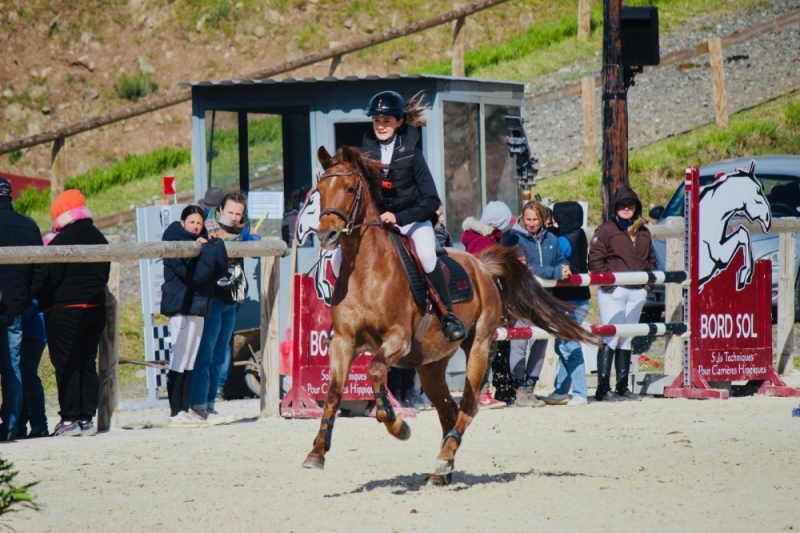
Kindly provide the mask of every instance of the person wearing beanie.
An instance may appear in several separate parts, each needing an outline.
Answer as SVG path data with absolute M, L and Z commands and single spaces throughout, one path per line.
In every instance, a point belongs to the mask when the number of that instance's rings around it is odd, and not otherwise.
M 22 324 L 23 313 L 33 298 L 39 291 L 47 274 L 46 266 L 32 264 L 10 265 L 0 264 L 0 385 L 2 389 L 2 404 L 0 412 L 3 421 L 0 427 L 0 441 L 9 441 L 15 439 L 20 428 L 19 419 L 23 401 L 23 390 L 20 366 L 20 351 L 23 339 Z M 10 182 L 0 176 L 0 247 L 41 246 L 42 240 L 40 230 L 32 219 L 15 212 L 12 202 L 12 188 Z
M 465 247 L 467 252 L 476 255 L 482 250 L 490 246 L 499 244 L 503 236 L 503 231 L 517 221 L 506 204 L 500 201 L 490 201 L 483 209 L 480 219 L 472 216 L 466 218 L 463 222 L 461 240 Z M 481 409 L 499 409 L 507 406 L 506 402 L 502 401 L 498 398 L 493 397 L 489 383 L 490 373 L 493 373 L 493 384 L 499 394 L 504 393 L 510 382 L 508 367 L 508 358 L 510 346 L 508 341 L 501 341 L 491 343 L 486 372 L 482 381 L 479 405 Z
M 99 382 L 96 364 L 99 342 L 106 323 L 106 286 L 109 278 L 110 262 L 49 264 L 47 278 L 40 294 L 39 303 L 45 314 L 46 332 L 50 356 L 56 375 L 61 420 L 56 427 L 53 436 L 91 436 L 97 433 L 93 420 L 96 413 L 99 399 Z M 45 236 L 45 244 L 51 246 L 107 245 L 106 237 L 93 225 L 92 216 L 80 191 L 73 189 L 60 194 L 51 205 L 52 224 L 50 233 Z
M 592 239 L 588 260 L 589 271 L 593 273 L 611 273 L 655 270 L 657 265 L 651 235 L 642 216 L 642 205 L 636 193 L 629 187 L 623 185 L 616 189 L 613 198 L 611 217 L 597 228 Z M 642 400 L 640 396 L 632 393 L 628 386 L 631 357 L 632 337 L 604 337 L 602 347 L 598 350 L 597 361 L 598 383 L 595 396 L 596 401 Z M 649 286 L 602 286 L 597 293 L 601 324 L 638 324 Z M 616 369 L 616 387 L 612 390 L 610 380 L 612 361 Z

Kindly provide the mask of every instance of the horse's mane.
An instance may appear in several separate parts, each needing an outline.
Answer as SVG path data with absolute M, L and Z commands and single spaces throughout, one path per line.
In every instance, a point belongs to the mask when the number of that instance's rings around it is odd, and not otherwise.
M 369 158 L 359 149 L 352 147 L 347 148 L 353 152 L 356 157 L 356 165 L 360 173 L 366 180 L 372 202 L 377 207 L 382 199 L 382 172 L 387 166 L 376 160 Z M 340 148 L 323 167 L 325 171 L 337 165 L 351 166 L 354 164 L 344 159 L 342 147 Z

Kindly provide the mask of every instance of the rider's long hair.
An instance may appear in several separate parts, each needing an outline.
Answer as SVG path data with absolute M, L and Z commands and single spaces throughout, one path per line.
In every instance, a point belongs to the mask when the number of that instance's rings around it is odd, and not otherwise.
M 426 126 L 426 114 L 430 107 L 428 104 L 422 104 L 424 96 L 424 91 L 420 91 L 406 101 L 406 108 L 405 119 L 407 124 L 414 127 Z

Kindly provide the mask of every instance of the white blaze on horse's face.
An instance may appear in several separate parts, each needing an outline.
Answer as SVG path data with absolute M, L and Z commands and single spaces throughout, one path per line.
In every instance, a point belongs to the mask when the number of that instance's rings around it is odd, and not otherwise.
M 319 212 L 321 213 L 317 233 L 321 248 L 328 250 L 335 249 L 339 244 L 340 238 L 345 231 L 352 215 L 351 211 L 356 200 L 356 194 L 358 179 L 356 175 L 344 167 L 334 167 L 326 170 L 318 185 L 320 196 Z M 335 175 L 339 172 L 343 175 Z

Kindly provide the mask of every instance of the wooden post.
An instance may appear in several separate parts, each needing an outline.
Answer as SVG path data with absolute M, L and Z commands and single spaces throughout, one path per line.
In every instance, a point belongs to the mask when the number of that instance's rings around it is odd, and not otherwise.
M 678 376 L 682 369 L 684 349 L 684 339 L 679 335 L 671 335 L 667 334 L 665 339 L 666 345 L 663 370 L 666 375 Z M 665 284 L 665 311 L 664 322 L 684 322 L 683 309 L 683 288 L 678 283 Z M 666 271 L 684 270 L 684 245 L 683 238 L 669 238 L 666 242 Z M 683 219 L 679 217 L 668 217 L 668 224 L 683 224 Z
M 596 124 L 595 85 L 595 80 L 594 76 L 586 77 L 581 80 L 581 89 L 584 130 L 585 162 L 586 167 L 591 167 L 595 165 L 597 161 Z
M 51 202 L 55 200 L 64 190 L 67 172 L 66 167 L 66 146 L 64 137 L 58 137 L 53 143 L 51 154 Z
M 579 0 L 578 5 L 578 37 L 580 41 L 587 41 L 590 35 L 591 28 L 590 23 L 590 8 L 591 0 Z
M 778 315 L 777 328 L 777 340 L 776 349 L 778 357 L 778 374 L 784 374 L 790 373 L 794 370 L 793 359 L 793 351 L 794 343 L 793 334 L 795 318 L 794 314 L 795 288 L 795 233 L 779 233 L 779 285 L 777 311 Z
M 708 45 L 714 92 L 716 123 L 720 128 L 728 128 L 729 123 L 727 103 L 727 97 L 725 85 L 721 40 L 718 38 L 713 38 L 708 41 Z
M 620 21 L 622 0 L 604 0 L 603 68 L 601 76 L 603 91 L 603 167 L 601 189 L 602 221 L 608 220 L 610 200 L 619 185 L 628 185 L 628 132 L 627 93 L 624 83 L 621 61 Z
M 338 55 L 331 58 L 331 62 L 329 68 L 328 76 L 332 78 L 335 74 L 335 72 L 342 62 L 342 55 Z M 329 41 L 329 48 L 336 48 L 342 45 L 342 41 Z
M 118 404 L 119 366 L 119 262 L 111 262 L 109 278 L 107 286 L 106 306 L 107 314 L 106 325 L 100 341 L 98 362 L 99 372 L 99 396 L 97 418 L 97 427 L 99 433 L 110 430 L 113 416 Z M 114 244 L 119 241 L 119 236 L 108 236 L 108 242 Z
M 271 256 L 261 258 L 261 298 L 262 302 L 261 323 L 261 346 L 260 379 L 261 390 L 260 417 L 263 418 L 280 416 L 279 335 L 279 270 L 280 258 Z
M 452 76 L 457 77 L 465 77 L 465 51 L 464 28 L 467 17 L 460 17 L 453 21 L 452 34 Z M 463 6 L 458 3 L 453 3 L 453 10 L 458 10 Z

